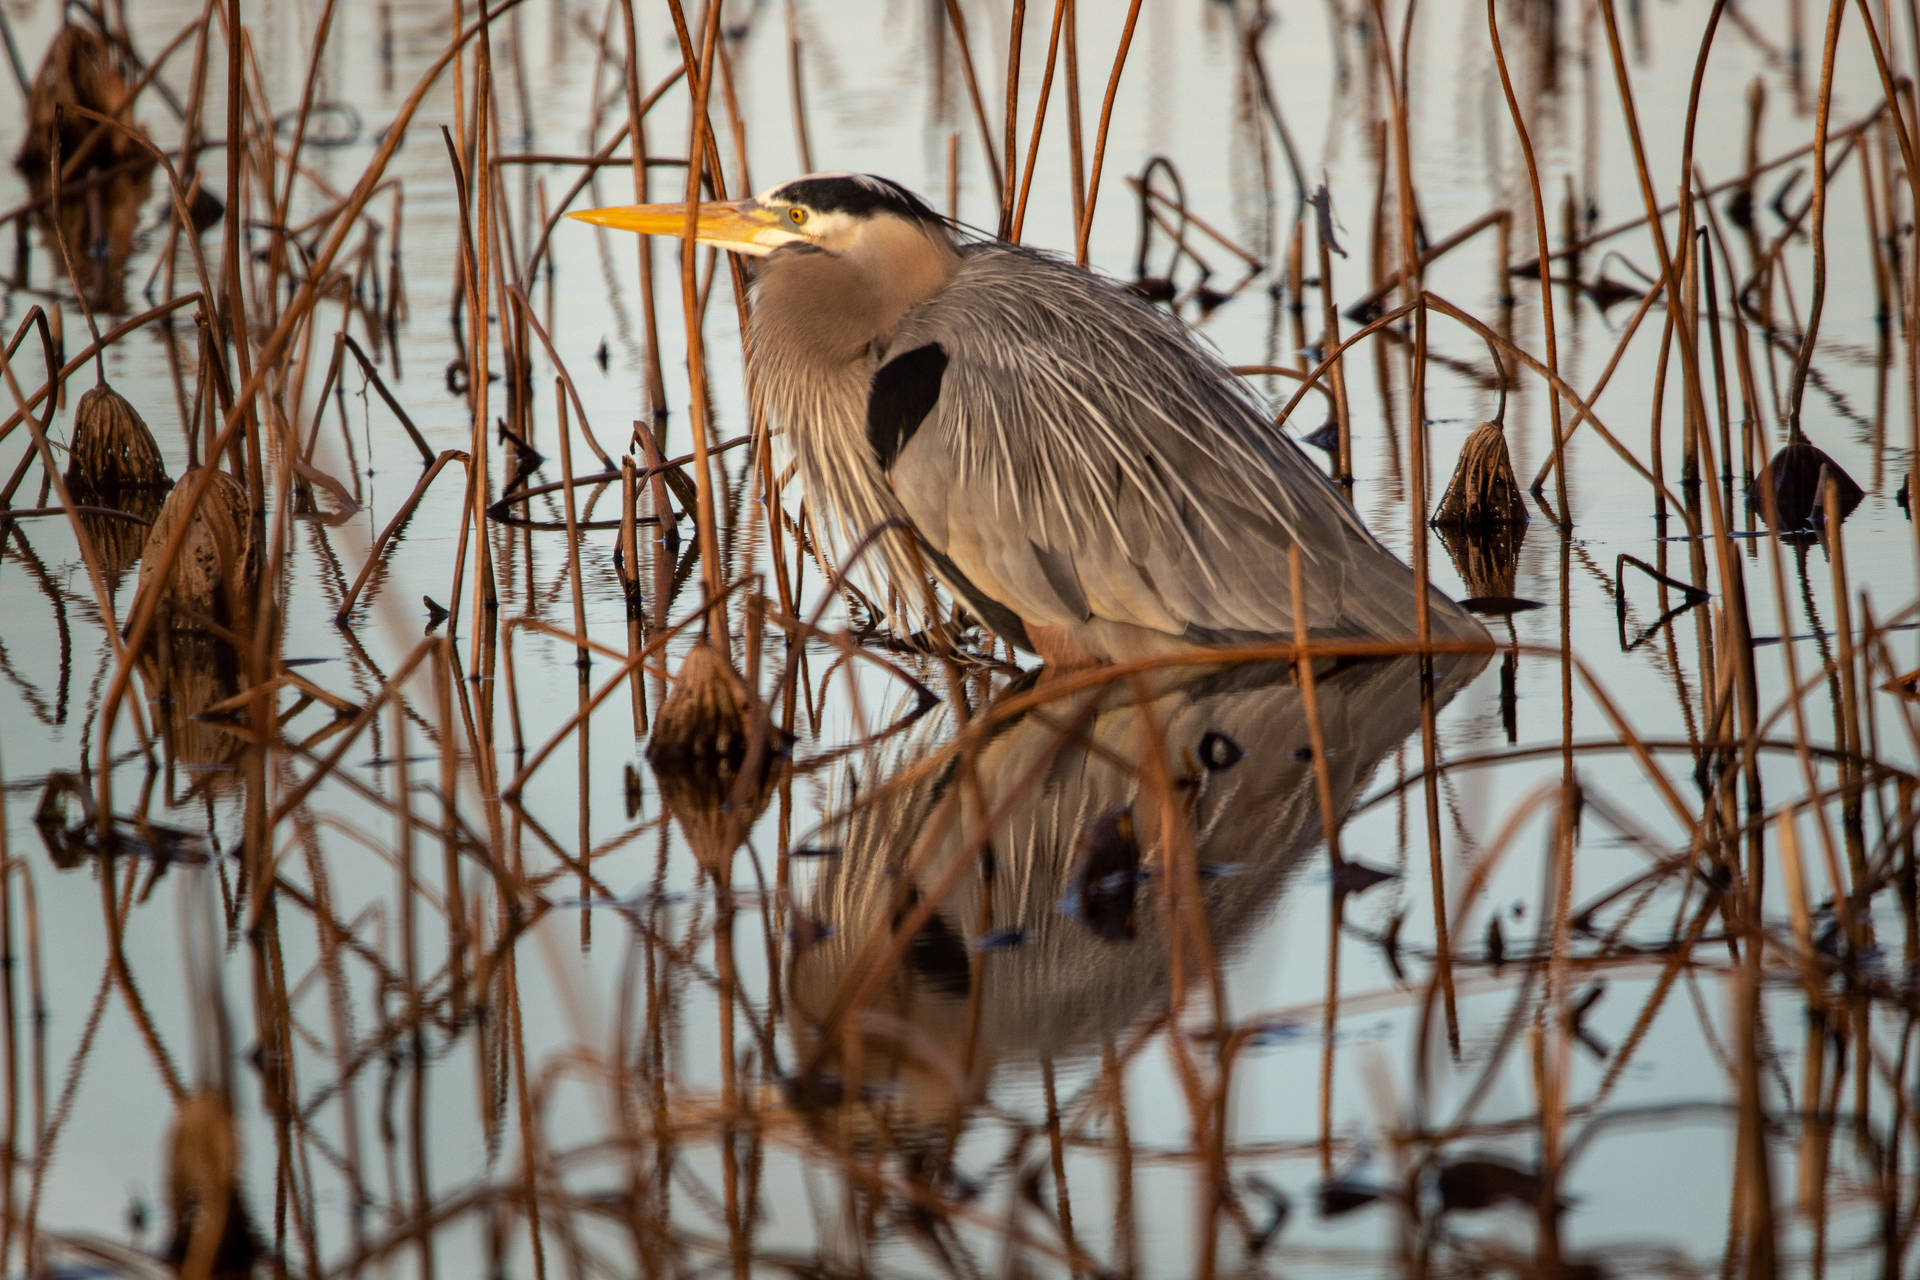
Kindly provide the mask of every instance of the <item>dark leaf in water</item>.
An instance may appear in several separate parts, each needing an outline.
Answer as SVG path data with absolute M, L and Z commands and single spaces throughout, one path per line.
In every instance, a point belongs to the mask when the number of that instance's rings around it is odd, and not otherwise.
M 1268 1047 L 1300 1040 L 1310 1030 L 1304 1023 L 1290 1021 L 1275 1021 L 1257 1025 L 1248 1029 L 1246 1043 L 1252 1047 Z
M 1746 493 L 1749 506 L 1766 516 L 1766 495 L 1770 490 L 1777 521 L 1775 528 L 1779 533 L 1810 532 L 1824 524 L 1824 483 L 1830 474 L 1838 485 L 1839 511 L 1844 520 L 1863 500 L 1864 490 L 1822 450 L 1802 438 L 1785 445 L 1769 460 Z
M 1330 420 L 1314 431 L 1302 437 L 1302 443 L 1310 445 L 1329 453 L 1334 453 L 1338 447 L 1338 426 L 1336 421 Z
M 1209 314 L 1230 299 L 1231 295 L 1202 285 L 1196 292 L 1194 299 L 1202 316 Z
M 845 1099 L 845 1085 L 839 1077 L 815 1071 L 802 1074 L 777 1074 L 776 1078 L 779 1088 L 793 1106 L 803 1111 L 839 1105 Z
M 496 419 L 496 429 L 498 440 L 512 443 L 519 456 L 519 468 L 515 484 L 509 486 L 509 490 L 519 487 L 518 482 L 545 463 L 546 458 L 525 439 L 510 429 L 503 420 Z
M 1744 230 L 1751 230 L 1753 226 L 1753 196 L 1750 188 L 1742 187 L 1733 192 L 1728 198 L 1725 208 L 1728 219 L 1736 226 Z
M 1576 1040 L 1599 1061 L 1606 1061 L 1611 1055 L 1612 1049 L 1610 1043 L 1592 1032 L 1583 1026 L 1576 1025 L 1573 1029 Z
M 641 776 L 633 764 L 629 761 L 624 767 L 623 787 L 627 819 L 631 821 L 638 815 L 641 806 L 642 788 Z
M 1248 1240 L 1249 1253 L 1258 1254 L 1277 1236 L 1289 1217 L 1292 1209 L 1290 1198 L 1278 1187 L 1258 1174 L 1246 1178 L 1244 1185 L 1247 1192 L 1265 1202 L 1269 1210 L 1266 1222 L 1258 1227 Z
M 1230 768 L 1244 757 L 1245 751 L 1232 738 L 1216 730 L 1209 730 L 1201 739 L 1198 750 L 1201 762 L 1210 771 L 1218 772 Z
M 196 233 L 201 233 L 221 223 L 225 213 L 225 206 L 221 199 L 208 190 L 205 182 L 195 186 L 188 202 L 188 215 Z
M 1485 947 L 1487 958 L 1497 976 L 1504 965 L 1505 954 L 1504 936 L 1500 923 L 1499 916 L 1495 914 L 1489 918 L 1485 935 Z
M 796 947 L 803 949 L 830 940 L 835 934 L 833 927 L 804 913 L 796 913 L 789 918 L 788 937 Z
M 1506 616 L 1545 607 L 1544 602 L 1512 596 L 1486 596 L 1466 598 L 1460 601 L 1462 607 L 1482 616 Z
M 1605 310 L 1623 301 L 1638 299 L 1644 296 L 1645 291 L 1640 288 L 1602 276 L 1582 286 L 1583 291 L 1600 309 Z
M 1136 295 L 1152 303 L 1162 303 L 1169 302 L 1174 298 L 1176 291 L 1173 281 L 1165 277 L 1142 277 L 1128 286 Z
M 1342 895 L 1361 893 L 1384 881 L 1398 878 L 1398 873 L 1379 869 L 1364 863 L 1351 860 L 1344 860 L 1333 868 L 1332 881 L 1335 892 Z
M 1080 838 L 1078 856 L 1059 909 L 1064 914 L 1079 921 L 1098 937 L 1113 942 L 1130 940 L 1134 935 L 1134 909 L 1142 855 L 1134 831 L 1130 810 L 1123 805 L 1108 812 L 1089 826 Z
M 975 938 L 971 944 L 972 950 L 984 953 L 1009 949 L 1023 945 L 1032 940 L 1032 933 L 1023 929 L 1011 927 L 990 931 Z
M 1404 913 L 1396 913 L 1389 923 L 1381 940 L 1381 946 L 1384 958 L 1396 982 L 1405 985 L 1406 978 L 1401 964 L 1399 938 L 1404 919 Z
M 604 375 L 608 371 L 610 363 L 610 354 L 608 344 L 604 336 L 595 353 L 594 358 Z
M 1319 1214 L 1322 1218 L 1337 1217 L 1375 1202 L 1385 1194 L 1383 1190 L 1340 1179 L 1321 1183 L 1315 1195 Z
M 1469 1158 L 1445 1163 L 1439 1171 L 1438 1188 L 1442 1204 L 1446 1210 L 1467 1212 L 1489 1209 L 1505 1203 L 1529 1207 L 1537 1206 L 1543 1190 L 1543 1182 L 1536 1171 L 1493 1158 Z
M 1769 203 L 1769 208 L 1782 223 L 1791 223 L 1795 220 L 1785 206 L 1786 198 L 1805 175 L 1805 167 L 1795 167 L 1785 178 L 1776 189 Z
M 821 859 L 835 857 L 841 853 L 841 849 L 837 846 L 802 845 L 790 849 L 788 855 L 789 859 Z

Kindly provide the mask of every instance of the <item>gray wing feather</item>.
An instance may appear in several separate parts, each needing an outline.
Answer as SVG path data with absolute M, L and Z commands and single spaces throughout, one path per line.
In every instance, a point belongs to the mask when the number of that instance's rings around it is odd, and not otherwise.
M 1367 532 L 1336 487 L 1266 417 L 1245 385 L 1175 319 L 1103 279 L 1031 251 L 986 244 L 971 246 L 951 286 L 908 315 L 888 346 L 894 353 L 937 342 L 949 356 L 938 400 L 888 473 L 897 498 L 923 535 L 979 587 L 1033 623 L 1080 623 L 1090 616 L 1200 642 L 1293 634 L 1295 610 L 1288 586 L 1287 548 L 1301 548 L 1311 629 L 1321 635 L 1406 636 L 1412 632 L 1414 575 Z M 1435 632 L 1478 632 L 1471 618 L 1435 591 Z

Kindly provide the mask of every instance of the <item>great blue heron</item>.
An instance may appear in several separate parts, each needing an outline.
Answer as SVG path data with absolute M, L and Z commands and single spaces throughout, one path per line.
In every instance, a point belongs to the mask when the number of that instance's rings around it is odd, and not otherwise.
M 969 238 L 910 191 L 876 175 L 818 174 L 790 181 L 747 200 L 699 204 L 692 225 L 699 242 L 759 258 L 748 343 L 756 380 L 772 419 L 789 433 L 808 497 L 832 511 L 853 540 L 891 525 L 878 542 L 904 597 L 915 602 L 912 530 L 925 563 L 998 635 L 1050 662 L 1077 663 L 1292 636 L 1302 621 L 1314 637 L 1411 638 L 1415 628 L 1416 577 L 1366 530 L 1342 495 L 1271 421 L 1251 390 L 1177 320 L 1107 278 L 1028 248 Z M 689 223 L 685 205 L 645 205 L 577 212 L 576 218 L 646 234 L 684 235 Z M 1429 593 L 1433 635 L 1481 639 L 1479 622 L 1436 590 Z M 1307 599 L 1301 609 L 1289 590 L 1288 547 L 1300 547 Z

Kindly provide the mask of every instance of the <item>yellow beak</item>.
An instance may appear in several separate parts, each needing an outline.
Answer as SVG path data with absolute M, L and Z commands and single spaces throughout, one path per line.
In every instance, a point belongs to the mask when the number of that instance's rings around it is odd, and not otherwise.
M 693 207 L 692 235 L 700 243 L 752 256 L 764 256 L 782 245 L 805 238 L 788 228 L 778 211 L 760 207 L 750 200 L 701 203 Z M 605 208 L 573 212 L 567 216 L 594 224 L 649 235 L 686 236 L 689 226 L 689 207 L 684 204 L 655 204 Z

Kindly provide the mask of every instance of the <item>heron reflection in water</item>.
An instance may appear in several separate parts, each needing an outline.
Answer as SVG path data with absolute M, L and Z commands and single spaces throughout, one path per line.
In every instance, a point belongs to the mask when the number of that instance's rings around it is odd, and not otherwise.
M 866 779 L 841 833 L 840 850 L 795 897 L 801 928 L 785 975 L 796 1059 L 815 1068 L 795 1079 L 796 1101 L 823 1129 L 902 1154 L 916 1172 L 934 1177 L 971 1107 L 984 1101 L 996 1076 L 1088 1055 L 1167 1007 L 1174 994 L 1165 897 L 1169 813 L 1197 863 L 1207 932 L 1222 959 L 1247 940 L 1323 836 L 1302 690 L 1283 666 L 1196 668 L 1173 689 L 1139 698 L 1118 684 L 1032 709 L 986 738 L 974 759 L 979 797 L 955 761 L 915 776 L 913 767 L 942 743 L 938 730 L 923 730 L 894 773 L 915 779 L 893 790 L 883 777 Z M 1422 700 L 1419 661 L 1406 657 L 1352 664 L 1315 682 L 1335 812 L 1343 815 L 1382 758 L 1419 726 Z M 873 973 L 871 943 L 892 933 L 945 882 L 951 883 L 890 973 Z M 1445 704 L 1486 663 L 1482 654 L 1439 657 L 1431 685 L 1436 706 Z M 1150 781 L 1164 766 L 1173 794 Z M 1199 980 L 1200 965 L 1188 963 L 1184 981 Z M 980 814 L 999 815 L 983 832 Z
M 872 535 L 904 607 L 923 605 L 923 562 L 996 634 L 1052 663 L 1074 665 L 1295 636 L 1410 639 L 1423 605 L 1435 638 L 1483 641 L 1480 623 L 1435 589 L 1422 593 L 1413 572 L 1373 538 L 1341 493 L 1273 422 L 1253 391 L 1175 317 L 1144 302 L 1119 283 L 1039 251 L 970 236 L 902 186 L 871 174 L 824 174 L 799 178 L 742 201 L 597 209 L 574 216 L 643 234 L 684 235 L 758 260 L 748 341 L 755 384 L 796 455 L 807 498 L 837 518 L 848 547 Z M 1287 557 L 1299 549 L 1306 599 L 1292 599 Z

